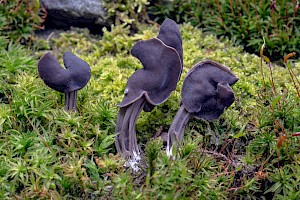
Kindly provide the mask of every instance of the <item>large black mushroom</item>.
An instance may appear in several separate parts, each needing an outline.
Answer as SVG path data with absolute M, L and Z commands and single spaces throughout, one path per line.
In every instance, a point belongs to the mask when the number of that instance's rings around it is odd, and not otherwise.
M 183 65 L 182 60 L 182 42 L 179 30 L 177 24 L 172 20 L 166 19 L 161 26 L 158 37 L 149 40 L 139 41 L 133 46 L 131 53 L 134 57 L 138 58 L 144 67 L 138 70 L 132 74 L 127 83 L 122 102 L 118 105 L 120 108 L 116 124 L 116 133 L 118 133 L 116 140 L 116 146 L 117 150 L 124 158 L 128 159 L 130 165 L 134 167 L 135 163 L 140 159 L 139 154 L 139 149 L 137 144 L 135 126 L 138 116 L 142 110 L 149 112 L 157 105 L 162 103 L 167 100 L 171 93 L 175 89 L 180 77 Z
M 65 68 L 62 67 L 51 53 L 48 52 L 41 58 L 38 64 L 38 68 L 39 74 L 42 79 L 46 85 L 55 90 L 65 94 L 65 110 L 76 110 L 77 91 L 83 88 L 88 82 L 91 76 L 90 66 L 83 60 L 71 53 L 67 52 L 63 54 L 63 60 Z
M 191 117 L 195 117 L 210 121 L 218 118 L 224 111 L 227 108 L 234 102 L 234 92 L 230 86 L 238 81 L 238 77 L 227 67 L 211 60 L 205 60 L 195 65 L 188 73 L 183 83 L 181 96 L 182 95 L 181 105 L 168 131 L 167 152 L 168 156 L 172 155 L 172 146 L 177 146 L 177 142 L 181 142 L 183 138 L 185 127 Z

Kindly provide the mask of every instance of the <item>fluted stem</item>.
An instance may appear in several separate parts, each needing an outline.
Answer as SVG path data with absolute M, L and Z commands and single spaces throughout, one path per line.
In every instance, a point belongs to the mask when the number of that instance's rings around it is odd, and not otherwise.
M 168 156 L 172 156 L 173 147 L 175 146 L 177 149 L 178 143 L 179 142 L 181 142 L 183 138 L 186 125 L 189 120 L 192 116 L 192 114 L 187 111 L 184 107 L 182 104 L 176 115 L 170 127 L 168 132 L 167 149 L 167 154 Z
M 65 110 L 70 111 L 68 110 L 75 111 L 76 111 L 76 107 L 77 95 L 77 90 L 73 90 L 75 91 L 67 92 L 65 94 L 65 107 L 64 105 Z
M 144 106 L 146 102 L 146 99 L 142 96 L 141 98 L 129 105 L 125 107 L 120 108 L 117 119 L 115 132 L 118 133 L 115 143 L 117 151 L 126 159 L 131 160 L 137 161 L 140 159 L 139 155 L 140 153 L 138 148 L 135 128 L 138 117 Z

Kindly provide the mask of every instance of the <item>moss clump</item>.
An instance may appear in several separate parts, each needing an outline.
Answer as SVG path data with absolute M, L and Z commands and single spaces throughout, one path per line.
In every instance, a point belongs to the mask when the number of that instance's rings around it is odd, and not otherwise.
M 26 58 L 30 61 L 17 63 L 15 72 L 9 72 L 15 83 L 0 85 L 8 99 L 5 103 L 0 101 L 0 147 L 0 163 L 3 167 L 0 171 L 0 198 L 7 199 L 12 197 L 25 198 L 76 198 L 97 199 L 101 198 L 126 199 L 130 198 L 145 199 L 186 199 L 195 198 L 200 199 L 241 198 L 246 196 L 250 198 L 271 197 L 275 195 L 296 196 L 300 185 L 296 182 L 300 168 L 298 164 L 299 144 L 297 138 L 290 135 L 300 131 L 300 113 L 299 98 L 288 73 L 287 69 L 277 66 L 272 69 L 274 83 L 277 91 L 277 97 L 272 92 L 272 81 L 267 65 L 263 65 L 266 83 L 265 90 L 260 71 L 260 57 L 242 52 L 242 47 L 234 47 L 229 40 L 220 41 L 214 36 L 208 35 L 188 24 L 182 24 L 180 28 L 183 40 L 184 56 L 184 70 L 177 88 L 165 103 L 157 107 L 150 113 L 142 113 L 137 123 L 138 141 L 152 167 L 137 174 L 131 174 L 129 170 L 123 167 L 123 160 L 115 154 L 114 143 L 114 131 L 117 112 L 117 104 L 121 101 L 128 77 L 136 70 L 142 67 L 138 60 L 129 54 L 131 46 L 138 40 L 153 37 L 158 33 L 156 28 L 148 27 L 131 36 L 122 27 L 116 26 L 111 32 L 105 31 L 103 38 L 91 37 L 86 31 L 62 33 L 59 37 L 48 40 L 49 48 L 57 55 L 66 50 L 71 51 L 90 64 L 92 72 L 91 81 L 78 94 L 78 113 L 68 113 L 63 110 L 62 97 L 56 92 L 46 87 L 37 75 L 36 58 L 21 48 L 20 61 Z M 179 107 L 182 82 L 186 73 L 196 62 L 208 58 L 214 60 L 230 67 L 240 78 L 239 82 L 233 86 L 236 96 L 236 102 L 218 120 L 210 123 L 199 120 L 192 120 L 186 129 L 184 141 L 178 152 L 178 159 L 174 161 L 167 158 L 161 141 L 151 138 L 167 130 Z M 296 62 L 293 68 L 295 74 L 299 76 L 300 62 Z M 287 136 L 280 147 L 277 144 L 283 131 Z M 0 54 L 0 59 L 4 59 L 6 54 Z M 7 68 L 0 68 L 1 72 L 6 72 Z M 282 100 L 276 101 L 278 94 Z M 18 46 L 12 44 L 15 50 Z
M 185 1 L 175 0 L 171 1 L 163 0 L 158 1 L 152 1 L 148 9 L 151 17 L 156 21 L 161 22 L 167 17 L 174 19 L 179 23 L 188 22 L 197 27 L 201 27 L 204 31 L 215 34 L 219 37 L 228 37 L 237 45 L 242 45 L 246 51 L 257 54 L 261 44 L 263 36 L 266 41 L 266 50 L 265 54 L 272 60 L 282 61 L 282 56 L 287 53 L 293 52 L 297 52 L 297 58 L 299 58 L 300 52 L 300 44 L 299 42 L 300 32 L 298 28 L 300 25 L 299 1 L 292 1 L 286 0 L 276 1 L 262 0 L 258 1 L 250 0 L 204 0 L 200 1 L 196 0 Z
M 32 0 L 2 0 L 0 3 L 0 17 L 1 21 L 0 26 L 0 35 L 7 36 L 12 40 L 16 42 L 20 42 L 23 44 L 31 44 L 33 38 L 33 34 L 35 30 L 42 29 L 41 24 L 43 22 L 46 15 L 46 11 L 40 8 L 40 2 Z

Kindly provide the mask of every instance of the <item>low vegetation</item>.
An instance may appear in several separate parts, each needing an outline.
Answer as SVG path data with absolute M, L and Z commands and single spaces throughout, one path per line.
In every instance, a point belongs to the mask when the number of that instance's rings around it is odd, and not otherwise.
M 212 33 L 220 37 L 227 37 L 232 40 L 235 44 L 243 46 L 246 51 L 257 54 L 260 47 L 262 36 L 266 41 L 266 48 L 265 53 L 272 60 L 282 62 L 282 55 L 288 52 L 297 52 L 296 58 L 300 56 L 300 43 L 298 38 L 300 37 L 300 20 L 299 1 L 295 0 L 291 1 L 287 0 L 276 1 L 264 0 L 198 0 L 183 1 L 177 0 L 172 1 L 168 0 L 161 0 L 157 1 L 148 1 L 152 4 L 148 5 L 149 14 L 155 21 L 162 22 L 165 17 L 170 17 L 180 23 L 185 22 L 190 22 L 193 26 L 200 27 L 206 32 Z
M 124 161 L 116 153 L 114 145 L 114 132 L 117 109 L 116 104 L 121 101 L 127 78 L 136 70 L 141 68 L 139 61 L 129 54 L 132 45 L 139 39 L 147 39 L 157 35 L 158 28 L 150 26 L 131 36 L 128 35 L 128 30 L 116 25 L 110 32 L 105 30 L 102 39 L 90 36 L 86 30 L 75 30 L 64 33 L 47 41 L 36 41 L 40 44 L 38 52 L 31 52 L 3 38 L 1 44 L 1 79 L 0 128 L 1 132 L 0 143 L 0 161 L 1 165 L 0 176 L 0 195 L 2 199 L 16 198 L 31 199 L 65 198 L 70 199 L 80 198 L 93 199 L 126 199 L 130 198 L 143 199 L 183 199 L 196 198 L 200 199 L 245 198 L 270 198 L 279 199 L 290 197 L 296 199 L 300 196 L 299 189 L 299 147 L 300 115 L 298 90 L 299 86 L 298 76 L 300 65 L 297 61 L 285 68 L 274 65 L 270 68 L 267 62 L 254 55 L 244 53 L 241 47 L 236 47 L 228 40 L 219 41 L 214 35 L 206 35 L 189 24 L 182 24 L 180 28 L 183 40 L 184 54 L 184 69 L 179 85 L 168 101 L 154 109 L 151 113 L 142 113 L 137 123 L 138 142 L 142 148 L 145 163 L 142 170 L 137 173 L 123 167 Z M 179 107 L 180 92 L 183 78 L 188 70 L 196 63 L 207 58 L 211 59 L 229 66 L 241 79 L 232 87 L 236 94 L 236 101 L 217 121 L 209 122 L 193 119 L 186 129 L 183 145 L 179 148 L 177 160 L 168 159 L 165 152 L 165 143 L 158 137 L 167 131 Z M 54 55 L 59 55 L 68 49 L 91 65 L 92 77 L 86 87 L 79 91 L 77 112 L 63 112 L 63 97 L 46 86 L 38 76 L 37 67 L 38 58 L 48 50 L 52 51 Z M 4 62 L 15 64 L 10 68 Z M 292 56 L 286 63 L 290 63 Z
M 1 19 L 0 28 L 0 35 L 3 35 L 9 37 L 9 39 L 24 44 L 31 45 L 34 39 L 33 34 L 35 30 L 42 29 L 41 23 L 46 19 L 47 13 L 45 9 L 41 7 L 39 0 L 0 0 L 0 21 Z
M 143 157 L 142 169 L 136 172 L 124 167 L 124 161 L 116 152 L 114 144 L 116 120 L 118 109 L 116 105 L 122 100 L 127 80 L 134 71 L 142 67 L 138 60 L 129 54 L 136 41 L 151 38 L 157 36 L 158 28 L 154 23 L 146 25 L 137 23 L 144 11 L 143 6 L 147 5 L 147 1 L 132 0 L 133 3 L 125 15 L 129 18 L 115 18 L 116 25 L 112 26 L 110 30 L 103 28 L 103 37 L 90 35 L 86 29 L 74 29 L 46 39 L 33 40 L 31 34 L 24 29 L 19 32 L 12 29 L 4 29 L 0 24 L 0 177 L 0 199 L 171 199 L 299 199 L 300 195 L 300 76 L 300 61 L 295 59 L 300 55 L 285 48 L 280 54 L 282 62 L 281 66 L 272 63 L 272 53 L 267 37 L 256 37 L 255 51 L 257 55 L 245 53 L 242 46 L 237 46 L 234 41 L 208 34 L 187 23 L 181 23 L 180 28 L 183 41 L 183 50 L 184 69 L 177 88 L 166 102 L 158 106 L 150 113 L 142 112 L 137 122 L 136 130 Z M 175 115 L 180 106 L 180 92 L 185 75 L 194 64 L 208 58 L 228 66 L 240 79 L 233 87 L 236 98 L 234 104 L 222 114 L 220 118 L 212 122 L 192 119 L 186 128 L 183 141 L 176 153 L 176 160 L 169 159 L 166 154 L 166 143 L 161 139 L 168 130 Z M 39 58 L 50 50 L 62 65 L 62 56 L 65 51 L 70 51 L 91 65 L 92 76 L 86 87 L 78 91 L 77 112 L 67 112 L 63 110 L 64 98 L 62 94 L 47 87 L 38 75 L 37 65 Z M 7 7 L 1 7 L 0 17 L 9 21 Z M 22 6 L 15 1 L 0 1 L 1 5 L 10 3 L 14 6 Z M 23 27 L 33 27 L 31 23 L 40 25 L 38 21 L 24 20 L 30 24 Z M 277 48 L 282 47 L 276 42 L 271 43 Z M 137 17 L 133 10 L 140 8 Z M 116 5 L 121 14 L 123 7 Z M 20 42 L 31 46 L 20 46 Z M 35 41 L 30 43 L 21 41 Z

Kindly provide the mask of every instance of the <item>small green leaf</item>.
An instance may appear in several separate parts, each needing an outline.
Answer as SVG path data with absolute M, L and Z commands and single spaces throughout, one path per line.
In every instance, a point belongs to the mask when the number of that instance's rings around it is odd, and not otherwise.
M 277 95 L 279 96 L 276 96 L 272 102 L 272 103 L 271 107 L 272 105 L 272 109 L 275 109 L 276 106 L 280 100 L 282 96 L 281 95 Z
M 234 134 L 234 138 L 237 139 L 246 135 L 244 132 L 245 128 L 247 124 L 247 122 L 235 136 Z
M 291 63 L 289 62 L 287 62 L 286 65 L 288 69 L 291 69 Z
M 240 131 L 241 132 L 239 132 L 233 137 L 236 139 L 237 139 L 246 135 L 245 133 Z
M 270 63 L 270 59 L 268 57 L 263 55 L 263 59 L 269 64 Z
M 282 184 L 279 182 L 276 183 L 270 188 L 266 191 L 265 190 L 264 194 L 271 192 L 274 192 L 281 187 L 282 187 Z

